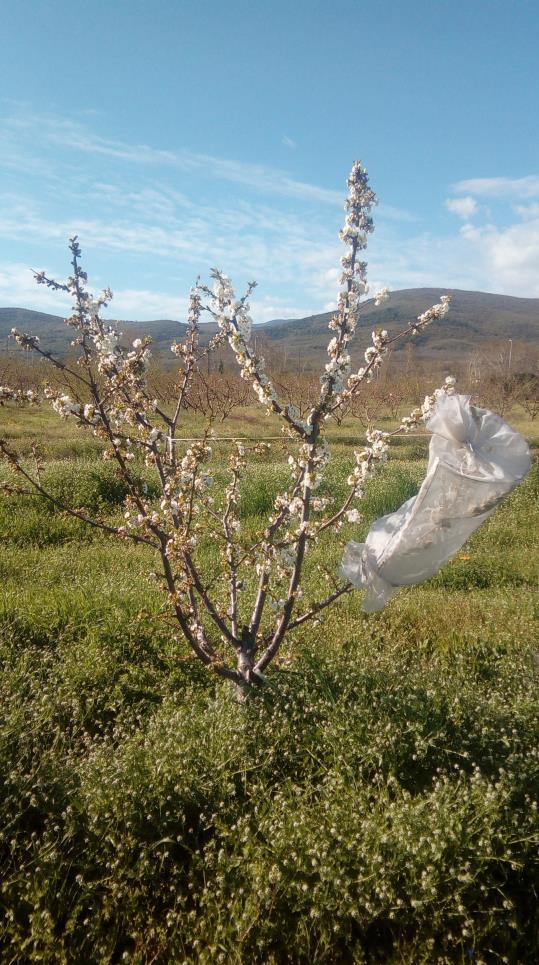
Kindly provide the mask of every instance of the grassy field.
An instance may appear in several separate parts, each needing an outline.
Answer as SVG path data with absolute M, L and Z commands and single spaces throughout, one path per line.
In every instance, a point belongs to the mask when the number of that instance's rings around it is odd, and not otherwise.
M 2 658 L 0 962 L 399 962 L 536 962 L 539 954 L 537 821 L 538 761 L 539 472 L 536 465 L 527 479 L 453 560 L 430 582 L 400 593 L 379 615 L 363 615 L 359 592 L 339 601 L 322 626 L 297 628 L 265 691 L 241 705 L 174 640 L 160 593 L 146 575 L 154 564 L 147 550 L 115 542 L 29 498 L 0 497 L 0 650 Z M 37 439 L 46 457 L 45 476 L 53 490 L 114 519 L 121 513 L 122 488 L 90 438 L 41 410 L 0 410 L 3 436 L 28 453 Z M 358 537 L 374 519 L 413 494 L 424 473 L 427 439 L 403 437 L 394 445 L 389 466 L 368 486 L 364 524 L 343 529 L 343 538 Z M 286 446 L 278 443 L 272 456 L 259 458 L 242 491 L 241 511 L 246 532 L 254 527 L 285 478 Z M 343 493 L 357 427 L 351 421 L 333 431 L 328 496 Z M 227 434 L 262 437 L 277 434 L 275 425 L 248 409 L 227 424 Z M 319 558 L 336 567 L 342 552 L 335 539 L 313 554 L 306 582 L 315 583 Z M 537 448 L 539 427 L 519 420 L 517 425 Z M 216 564 L 208 547 L 207 567 Z

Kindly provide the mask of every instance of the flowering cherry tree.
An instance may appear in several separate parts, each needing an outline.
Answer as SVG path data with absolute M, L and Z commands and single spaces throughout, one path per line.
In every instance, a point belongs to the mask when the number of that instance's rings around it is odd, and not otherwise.
M 325 532 L 360 519 L 359 506 L 366 480 L 386 457 L 389 433 L 368 429 L 366 446 L 357 450 L 345 500 L 336 511 L 326 513 L 328 500 L 316 495 L 330 457 L 325 425 L 369 382 L 392 343 L 421 330 L 448 311 L 447 296 L 396 334 L 375 330 L 361 367 L 352 373 L 349 346 L 358 322 L 360 297 L 367 292 L 366 263 L 361 256 L 373 227 L 371 212 L 376 200 L 365 169 L 356 161 L 349 176 L 345 223 L 340 235 L 345 246 L 337 308 L 329 323 L 328 361 L 321 375 L 319 395 L 303 418 L 295 405 L 281 400 L 252 341 L 249 299 L 255 283 L 238 299 L 227 275 L 214 269 L 210 286 L 198 285 L 191 291 L 185 340 L 171 345 L 179 366 L 174 404 L 160 403 L 150 392 L 147 377 L 151 338 L 138 338 L 125 347 L 117 328 L 100 317 L 113 294 L 107 289 L 96 299 L 89 293 L 77 237 L 71 238 L 72 274 L 64 284 L 38 272 L 36 281 L 73 297 L 73 312 L 65 323 L 73 329 L 77 360 L 73 366 L 42 348 L 37 337 L 13 329 L 12 335 L 21 346 L 42 356 L 61 373 L 70 387 L 69 394 L 49 384 L 41 394 L 62 417 L 71 419 L 103 441 L 103 458 L 114 461 L 127 489 L 123 522 L 118 526 L 63 503 L 44 487 L 40 472 L 32 472 L 3 439 L 0 449 L 18 475 L 18 483 L 5 483 L 6 490 L 35 493 L 72 515 L 119 538 L 146 545 L 157 553 L 163 582 L 177 626 L 198 658 L 212 671 L 245 689 L 260 682 L 286 636 L 295 628 L 314 619 L 352 587 L 335 579 L 331 593 L 322 579 L 319 595 L 307 601 L 302 591 L 305 557 Z M 287 488 L 276 496 L 270 515 L 254 538 L 243 535 L 240 519 L 241 488 L 249 457 L 267 444 L 234 443 L 227 459 L 227 482 L 223 492 L 212 486 L 212 424 L 188 447 L 177 434 L 202 357 L 227 340 L 232 347 L 243 379 L 249 384 L 263 407 L 280 419 L 284 434 L 292 441 Z M 200 549 L 208 538 L 219 547 L 218 573 L 207 574 Z M 218 333 L 204 349 L 199 342 L 201 312 L 208 312 L 218 325 Z M 0 386 L 0 402 L 39 402 L 38 394 Z M 155 472 L 161 493 L 158 502 L 151 498 L 137 468 L 143 463 Z M 429 397 L 395 431 L 409 431 L 432 408 L 434 397 Z M 389 295 L 386 288 L 375 295 L 377 305 Z M 454 380 L 448 379 L 443 391 L 452 393 Z

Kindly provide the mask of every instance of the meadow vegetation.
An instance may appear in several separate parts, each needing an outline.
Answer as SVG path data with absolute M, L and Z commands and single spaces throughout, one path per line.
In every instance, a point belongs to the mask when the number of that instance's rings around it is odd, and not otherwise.
M 147 578 L 153 552 L 149 547 L 115 541 L 33 497 L 2 496 L 0 505 L 1 784 L 1 961 L 92 962 L 536 962 L 539 949 L 537 906 L 538 678 L 539 476 L 537 466 L 457 556 L 428 583 L 401 592 L 379 615 L 362 614 L 360 592 L 345 595 L 325 612 L 323 624 L 306 623 L 291 632 L 268 674 L 268 685 L 238 704 L 231 687 L 205 670 L 172 624 L 159 586 Z M 123 516 L 124 483 L 100 455 L 100 443 L 42 408 L 3 408 L 1 435 L 31 461 L 33 440 L 39 443 L 48 489 L 116 524 Z M 304 589 L 320 580 L 321 567 L 336 573 L 344 539 L 363 537 L 373 519 L 395 508 L 416 491 L 426 467 L 427 437 L 418 435 L 395 438 L 388 464 L 367 483 L 360 524 L 348 524 L 319 543 L 307 559 Z M 258 455 L 242 484 L 239 509 L 243 530 L 255 533 L 285 483 L 290 440 Z M 321 494 L 340 505 L 362 427 L 350 417 L 329 432 L 333 456 Z M 228 432 L 256 438 L 278 434 L 273 419 L 246 408 L 234 413 Z M 201 547 L 207 577 L 220 562 L 209 540 Z M 216 487 L 224 486 L 227 442 L 216 453 Z M 517 412 L 517 426 L 537 449 L 537 427 Z M 184 432 L 198 434 L 200 417 L 192 413 Z

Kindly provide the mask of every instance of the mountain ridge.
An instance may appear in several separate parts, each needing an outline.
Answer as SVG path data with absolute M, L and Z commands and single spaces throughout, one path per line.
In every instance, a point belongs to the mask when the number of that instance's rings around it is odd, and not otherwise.
M 420 357 L 434 357 L 439 360 L 473 353 L 491 342 L 512 340 L 524 343 L 539 351 L 539 299 L 439 287 L 400 289 L 392 293 L 388 301 L 376 307 L 372 298 L 361 304 L 357 337 L 352 354 L 353 360 L 370 342 L 372 328 L 385 328 L 394 332 L 439 300 L 441 294 L 449 294 L 451 299 L 449 312 L 441 322 L 432 325 L 412 339 Z M 281 356 L 281 362 L 298 356 L 307 367 L 318 366 L 324 357 L 329 334 L 327 326 L 333 312 L 322 312 L 295 319 L 276 319 L 255 325 L 252 336 L 261 350 Z M 44 347 L 61 355 L 69 354 L 72 335 L 61 316 L 15 307 L 0 308 L 0 346 L 5 349 L 10 329 L 14 326 L 39 336 Z M 126 338 L 135 337 L 143 332 L 152 336 L 156 356 L 170 359 L 170 344 L 173 339 L 180 339 L 186 331 L 186 323 L 170 319 L 158 319 L 144 322 L 110 319 L 120 326 Z M 215 323 L 204 323 L 201 327 L 201 339 L 204 344 L 216 330 Z

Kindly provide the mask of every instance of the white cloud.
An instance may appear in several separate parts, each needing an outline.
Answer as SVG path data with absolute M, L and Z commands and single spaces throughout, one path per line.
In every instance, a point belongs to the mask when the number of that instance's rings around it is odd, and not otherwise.
M 114 291 L 113 301 L 107 310 L 107 315 L 111 317 L 136 321 L 146 321 L 159 319 L 186 320 L 188 305 L 188 299 L 163 292 L 140 289 L 121 289 Z
M 61 292 L 55 292 L 42 285 L 37 285 L 31 270 L 25 265 L 15 262 L 0 265 L 0 305 L 8 307 L 22 307 L 62 316 L 70 310 L 71 298 Z M 163 292 L 127 288 L 115 290 L 113 300 L 106 313 L 109 317 L 139 320 L 148 320 L 160 318 L 185 319 L 189 299 Z
M 251 314 L 256 324 L 277 319 L 296 318 L 301 318 L 313 313 L 313 310 L 307 302 L 295 301 L 271 294 L 259 299 L 254 296 L 251 300 Z M 316 307 L 315 311 L 320 310 Z
M 475 249 L 477 254 L 482 260 L 489 290 L 530 297 L 539 297 L 539 216 L 526 221 L 501 228 L 491 224 L 480 227 L 465 225 L 461 230 L 464 239 Z
M 222 158 L 187 150 L 173 151 L 155 148 L 145 144 L 132 144 L 94 134 L 81 123 L 55 116 L 41 116 L 25 112 L 18 116 L 7 119 L 4 125 L 4 160 L 9 163 L 9 140 L 16 135 L 34 138 L 38 131 L 40 142 L 67 150 L 105 157 L 141 166 L 153 166 L 175 168 L 179 170 L 201 172 L 209 178 L 218 178 L 252 188 L 264 194 L 274 194 L 318 203 L 338 205 L 342 204 L 342 192 L 296 180 L 286 172 L 269 166 Z
M 70 297 L 61 292 L 54 292 L 42 285 L 37 285 L 33 274 L 27 265 L 17 262 L 9 262 L 0 265 L 0 306 L 5 307 L 19 307 L 42 311 L 57 315 L 61 315 L 68 312 L 71 304 Z
M 8 263 L 0 266 L 0 306 L 13 307 L 22 307 L 61 316 L 68 313 L 71 303 L 70 297 L 37 284 L 31 271 L 27 266 L 19 263 Z M 158 319 L 169 319 L 185 321 L 188 307 L 188 300 L 182 293 L 176 294 L 160 291 L 135 288 L 114 289 L 114 297 L 106 312 L 107 317 L 136 321 L 150 321 Z M 262 297 L 251 299 L 252 316 L 256 324 L 277 318 L 301 317 L 318 310 L 317 306 L 285 299 L 276 294 L 269 294 Z
M 534 219 L 539 218 L 539 202 L 537 203 L 533 203 L 529 205 L 515 205 L 515 212 L 524 220 Z
M 467 194 L 496 199 L 525 199 L 539 197 L 539 176 L 532 175 L 520 178 L 497 177 L 491 178 L 481 178 L 462 180 L 453 185 L 456 194 Z
M 539 202 L 532 200 L 539 197 L 539 176 L 531 175 L 520 178 L 503 177 L 464 179 L 453 185 L 453 191 L 464 196 L 449 199 L 445 202 L 447 209 L 467 220 L 482 211 L 484 224 L 463 224 L 455 243 L 462 265 L 465 261 L 477 276 L 483 290 L 533 297 L 539 295 Z M 491 211 L 479 208 L 474 196 L 496 202 Z M 517 200 L 529 203 L 516 204 Z
M 451 212 L 464 219 L 468 219 L 477 213 L 477 204 L 474 198 L 470 196 L 464 196 L 466 197 L 451 199 L 446 199 L 445 204 L 446 208 Z

